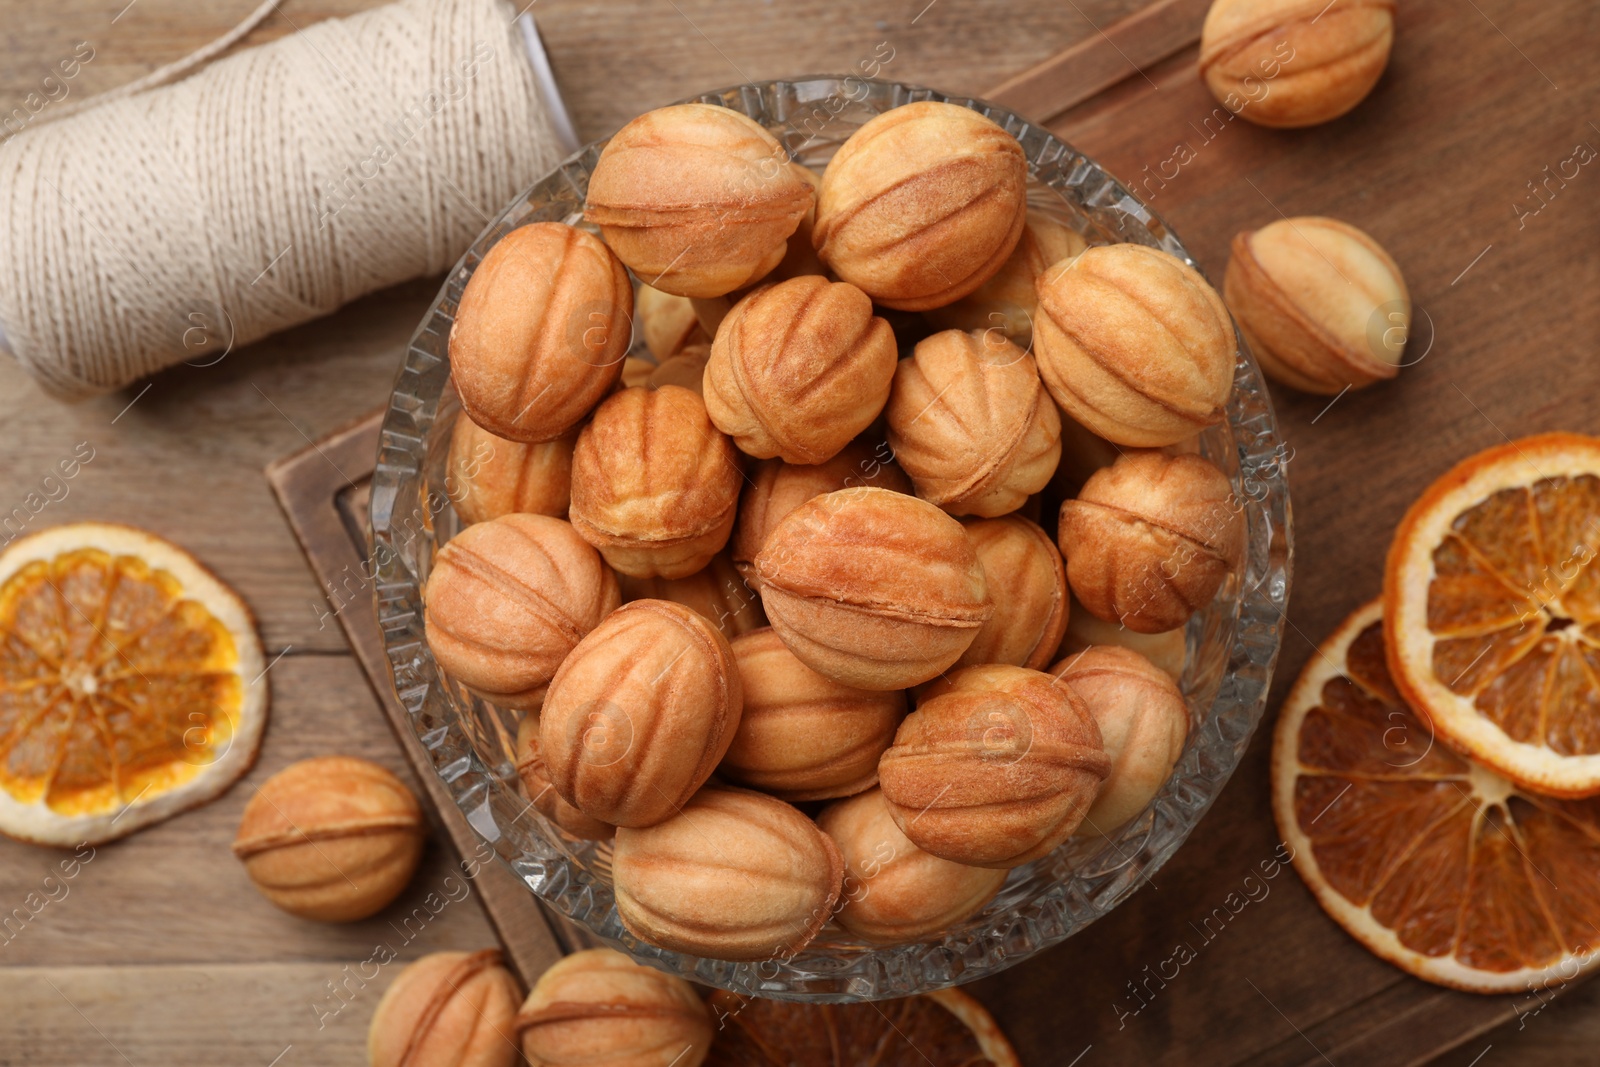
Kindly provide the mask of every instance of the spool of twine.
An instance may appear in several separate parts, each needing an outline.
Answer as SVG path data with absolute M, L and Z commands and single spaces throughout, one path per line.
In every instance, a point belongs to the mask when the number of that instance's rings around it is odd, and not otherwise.
M 236 347 L 319 316 L 376 289 L 448 269 L 498 210 L 566 154 L 551 112 L 542 102 L 523 34 L 504 0 L 403 0 L 356 16 L 317 23 L 292 36 L 229 56 L 174 84 L 145 89 L 172 68 L 23 131 L 0 146 L 0 329 L 11 352 L 48 392 L 70 400 L 110 391 L 178 362 L 207 363 Z M 268 13 L 277 0 L 268 0 L 231 38 Z M 185 62 L 203 61 L 227 37 Z

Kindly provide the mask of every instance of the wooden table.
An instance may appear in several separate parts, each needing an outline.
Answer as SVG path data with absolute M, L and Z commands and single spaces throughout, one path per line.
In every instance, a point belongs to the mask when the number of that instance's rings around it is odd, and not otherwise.
M 359 1064 L 369 1015 L 391 974 L 364 980 L 355 966 L 387 940 L 407 959 L 438 948 L 483 948 L 493 936 L 474 900 L 453 902 L 407 944 L 388 921 L 447 884 L 456 857 L 437 843 L 396 911 L 350 926 L 313 925 L 274 911 L 253 892 L 227 847 L 251 787 L 296 758 L 339 751 L 406 768 L 260 472 L 267 463 L 381 404 L 401 348 L 437 286 L 430 280 L 399 287 L 203 368 L 181 368 L 117 394 L 68 408 L 43 397 L 14 364 L 0 361 L 0 423 L 6 431 L 0 511 L 19 501 L 83 441 L 94 457 L 36 525 L 98 517 L 144 525 L 189 546 L 253 604 L 273 665 L 273 715 L 258 767 L 217 803 L 100 850 L 61 896 L 0 946 L 0 1064 Z M 1180 175 L 1189 188 L 1155 201 L 1216 278 L 1232 231 L 1288 213 L 1329 212 L 1359 221 L 1386 242 L 1405 242 L 1407 277 L 1437 326 L 1436 349 L 1397 386 L 1338 403 L 1281 396 L 1298 524 L 1296 587 L 1278 694 L 1331 623 L 1375 588 L 1388 531 L 1407 499 L 1453 458 L 1511 435 L 1556 427 L 1600 431 L 1588 404 L 1600 385 L 1596 203 L 1587 173 L 1520 232 L 1510 208 L 1530 180 L 1600 134 L 1593 128 L 1595 19 L 1586 0 L 1437 0 L 1403 12 L 1395 63 L 1371 104 L 1393 130 L 1368 117 L 1307 133 L 1271 134 L 1240 124 Z M 976 93 L 1140 8 L 1143 0 L 878 2 L 540 1 L 535 10 L 581 136 L 598 136 L 645 108 L 712 85 L 848 66 L 886 41 L 895 51 L 884 75 Z M 84 95 L 120 84 L 211 39 L 242 17 L 254 0 L 3 0 L 0 5 L 0 102 L 9 110 L 83 39 L 96 49 L 71 90 Z M 1191 136 L 1165 124 L 1182 106 L 1181 55 L 1054 123 L 1127 180 L 1166 157 L 1165 141 Z M 1110 919 L 1084 936 L 1107 944 L 1107 958 L 1139 958 L 1137 916 L 1150 915 L 1150 960 L 1160 911 L 1206 910 L 1184 896 L 1198 869 L 1237 857 L 1242 875 L 1264 839 L 1265 795 L 1231 788 L 1208 820 L 1215 854 L 1180 853 L 1120 924 Z M 1542 1013 L 1478 1038 L 1438 1062 L 1455 1065 L 1591 1063 L 1600 1033 L 1600 983 L 1567 993 Z M 1063 978 L 1039 960 L 976 989 L 1010 1026 L 1112 1000 L 1130 970 Z M 1276 1026 L 1285 1041 L 1317 1023 L 1277 996 L 1216 1013 L 1215 1042 Z M 1350 181 L 1335 203 L 1301 194 L 1318 176 L 1298 169 L 1295 145 L 1320 135 L 1347 151 Z M 56 854 L 0 841 L 0 914 L 40 888 Z M 370 5 L 364 0 L 291 0 L 252 41 Z M 1160 1062 L 1184 1062 L 1184 1050 L 1164 1047 L 1160 1015 L 1139 1020 L 1140 1045 L 1086 1051 L 1082 1067 L 1126 1061 L 1132 1047 L 1161 1050 Z M 1283 950 L 1271 897 L 1231 932 L 1264 956 Z M 1186 970 L 1186 1010 L 1205 1011 L 1207 990 L 1243 981 L 1201 960 Z M 1451 152 L 1409 157 L 1403 132 L 1429 124 L 1449 126 Z M 1592 295 L 1582 306 L 1550 306 L 1540 280 L 1557 272 Z M 1253 209 L 1240 209 L 1238 173 L 1271 164 Z M 1066 1034 L 1030 1062 L 1066 1064 L 1082 1047 Z M 1481 130 L 1505 125 L 1508 109 L 1529 119 L 1512 141 L 1484 141 Z M 1140 105 L 1161 119 L 1138 131 L 1117 115 Z M 1278 902 L 1305 890 L 1287 878 L 1273 886 Z M 1260 780 L 1264 734 L 1245 759 Z M 1531 370 L 1512 387 L 1509 370 Z

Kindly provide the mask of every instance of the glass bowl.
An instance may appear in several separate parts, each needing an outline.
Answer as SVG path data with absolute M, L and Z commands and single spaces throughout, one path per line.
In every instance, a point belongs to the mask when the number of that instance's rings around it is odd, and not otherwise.
M 894 947 L 871 946 L 833 924 L 793 958 L 738 963 L 692 957 L 644 944 L 621 926 L 610 889 L 610 845 L 574 840 L 531 809 L 513 766 L 517 714 L 475 699 L 438 668 L 424 640 L 421 591 L 437 549 L 461 527 L 444 492 L 445 453 L 459 405 L 450 381 L 447 341 L 463 287 L 486 251 L 508 231 L 536 220 L 580 224 L 587 182 L 605 141 L 583 148 L 506 208 L 455 266 L 410 343 L 386 414 L 371 498 L 372 551 L 378 612 L 395 685 L 417 735 L 468 821 L 518 877 L 551 908 L 644 963 L 715 987 L 767 997 L 826 1002 L 904 996 L 981 978 L 1058 943 L 1104 915 L 1150 878 L 1180 846 L 1227 782 L 1262 715 L 1280 642 L 1290 578 L 1289 507 L 1278 428 L 1260 371 L 1241 341 L 1227 421 L 1201 435 L 1200 450 L 1228 475 L 1248 520 L 1246 564 L 1187 626 L 1188 661 L 1182 682 L 1194 728 L 1172 776 L 1146 811 L 1109 839 L 1071 840 L 1049 856 L 1012 871 L 999 895 L 980 913 L 934 939 Z M 1018 139 L 1030 164 L 1030 204 L 1072 226 L 1094 243 L 1138 242 L 1193 260 L 1164 222 L 1092 161 L 1019 115 L 978 100 L 877 80 L 820 76 L 739 86 L 694 98 L 744 112 L 771 130 L 798 160 L 819 170 L 848 135 L 878 113 L 916 100 L 941 100 L 986 114 Z

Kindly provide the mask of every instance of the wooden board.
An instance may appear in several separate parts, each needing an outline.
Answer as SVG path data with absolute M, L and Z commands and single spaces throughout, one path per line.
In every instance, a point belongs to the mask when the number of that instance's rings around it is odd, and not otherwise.
M 43 1064 L 358 1063 L 366 1022 L 386 974 L 319 1030 L 313 1002 L 386 935 L 390 913 L 351 928 L 302 923 L 268 908 L 248 886 L 226 848 L 252 787 L 293 759 L 339 750 L 409 769 L 259 470 L 375 407 L 386 397 L 400 349 L 438 285 L 426 280 L 387 291 L 202 368 L 181 368 L 118 394 L 68 408 L 44 399 L 14 365 L 0 360 L 0 423 L 8 432 L 0 504 L 18 503 L 60 456 L 89 440 L 98 454 L 37 523 L 101 517 L 147 525 L 187 545 L 241 590 L 260 616 L 273 667 L 274 709 L 260 765 L 221 801 L 101 851 L 70 890 L 0 952 L 0 1062 Z M 1392 249 L 1439 330 L 1435 350 L 1396 384 L 1342 399 L 1319 418 L 1324 402 L 1277 394 L 1293 461 L 1298 563 L 1278 695 L 1334 620 L 1376 586 L 1386 533 L 1411 495 L 1456 457 L 1510 435 L 1551 428 L 1598 429 L 1584 401 L 1596 391 L 1596 219 L 1589 167 L 1520 231 L 1510 205 L 1580 140 L 1592 142 L 1594 9 L 1578 0 L 1412 0 L 1403 6 L 1395 61 L 1373 98 L 1354 115 L 1316 131 L 1270 133 L 1233 123 L 1152 200 L 1218 279 L 1232 232 L 1277 216 L 1247 178 L 1289 214 L 1326 210 L 1368 228 Z M 1317 911 L 1295 877 L 1285 872 L 1120 1030 L 1115 995 L 1171 954 L 1173 932 L 1202 917 L 1276 845 L 1265 803 L 1264 739 L 1260 739 L 1191 844 L 1123 909 L 1076 940 L 973 990 L 1002 1017 L 1028 1064 L 1217 1063 L 1384 1063 L 1439 1047 L 1438 1009 L 1452 1000 L 1369 959 Z M 644 109 L 716 84 L 848 67 L 886 40 L 896 52 L 884 75 L 979 94 L 1006 72 L 1036 68 L 1028 84 L 1068 94 L 1115 75 L 1108 58 L 1036 69 L 1063 47 L 1082 57 L 1102 31 L 1136 62 L 1091 105 L 1063 109 L 1051 124 L 1129 181 L 1158 166 L 1213 106 L 1193 80 L 1193 52 L 1138 46 L 1115 24 L 1144 0 L 1023 0 L 1004 6 L 937 0 L 867 0 L 841 8 L 822 0 L 541 1 L 535 9 L 582 136 L 595 137 Z M 254 0 L 0 0 L 0 102 L 16 104 L 78 39 L 99 49 L 72 92 L 104 90 L 185 53 L 229 28 Z M 1600 984 L 1589 983 L 1439 1058 L 1448 1067 L 1592 1063 L 1600 1034 Z M 478 908 L 452 905 L 404 953 L 485 946 L 494 936 Z M 0 906 L 15 907 L 49 870 L 54 853 L 0 840 Z M 263 35 L 366 6 L 376 0 L 291 0 Z M 442 834 L 397 914 L 412 910 L 456 868 Z M 1166 6 L 1149 15 L 1163 36 L 1199 21 Z M 1467 1029 L 1504 1017 L 1468 998 Z M 1023 107 L 1039 119 L 1059 104 Z

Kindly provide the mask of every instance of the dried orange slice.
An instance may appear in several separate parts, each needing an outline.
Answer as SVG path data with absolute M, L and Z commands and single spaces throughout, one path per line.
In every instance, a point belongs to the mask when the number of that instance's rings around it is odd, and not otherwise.
M 1600 443 L 1600 439 L 1576 434 L 1548 434 L 1511 442 L 1467 458 L 1434 483 L 1405 514 L 1389 552 L 1384 588 L 1390 666 L 1401 694 L 1428 717 L 1442 741 L 1534 791 L 1568 797 L 1600 794 Z
M 244 603 L 188 553 L 157 536 L 119 524 L 83 523 L 55 527 L 16 541 L 0 553 L 0 833 L 39 843 L 67 846 L 110 840 L 214 798 L 253 764 L 266 716 L 267 695 L 262 648 Z
M 1571 979 L 1600 961 L 1600 800 L 1564 800 L 1536 795 L 1435 743 L 1426 722 L 1407 706 L 1391 682 L 1385 656 L 1383 603 L 1375 600 L 1354 613 L 1321 647 L 1301 675 L 1279 715 L 1272 756 L 1273 810 L 1296 868 L 1328 914 L 1371 951 L 1420 979 L 1459 989 L 1486 993 L 1529 990 Z
M 717 1030 L 705 1067 L 856 1067 L 867 1063 L 879 1067 L 1020 1067 L 1019 1060 L 990 1013 L 976 1000 L 957 989 L 943 989 L 925 995 L 877 1003 L 812 1005 L 748 997 L 724 991 L 715 992 L 708 1001 Z

